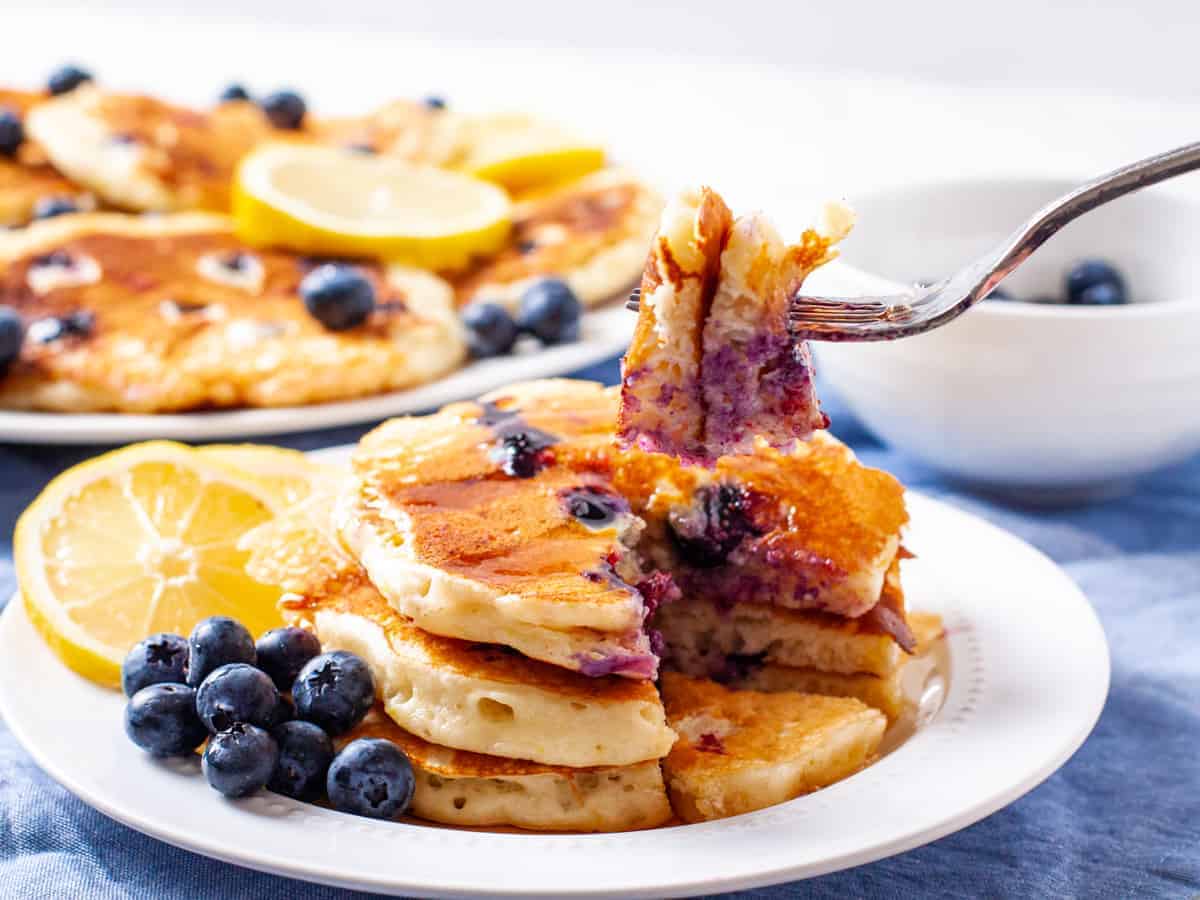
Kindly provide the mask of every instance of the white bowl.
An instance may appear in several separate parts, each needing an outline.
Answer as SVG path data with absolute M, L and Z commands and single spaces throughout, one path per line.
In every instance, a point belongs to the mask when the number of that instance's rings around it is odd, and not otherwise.
M 818 367 L 862 421 L 881 438 L 954 477 L 982 487 L 1054 499 L 1113 493 L 1137 476 L 1200 452 L 1200 209 L 1200 203 L 1179 194 L 1144 190 L 1090 213 L 1055 236 L 1003 284 L 1018 298 L 1061 293 L 1066 271 L 1082 257 L 1111 259 L 1126 275 L 1135 304 L 1103 308 L 988 300 L 948 326 L 921 336 L 886 344 L 816 344 Z M 855 199 L 860 225 L 845 245 L 844 260 L 816 273 L 806 288 L 835 295 L 897 292 L 902 284 L 946 274 L 982 253 L 1044 203 L 1072 187 L 1066 181 L 1015 179 L 912 185 Z

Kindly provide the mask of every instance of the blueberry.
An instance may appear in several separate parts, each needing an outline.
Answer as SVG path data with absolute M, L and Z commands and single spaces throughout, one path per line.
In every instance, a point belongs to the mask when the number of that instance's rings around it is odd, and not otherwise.
M 257 667 L 270 676 L 280 691 L 288 691 L 304 665 L 321 651 L 319 640 L 311 631 L 296 627 L 281 627 L 269 631 L 262 635 L 256 643 Z
M 1074 266 L 1067 275 L 1066 290 L 1068 303 L 1084 303 L 1083 294 L 1087 289 L 1100 284 L 1112 285 L 1120 299 L 1112 302 L 1121 303 L 1126 302 L 1126 288 L 1124 277 L 1112 264 L 1103 260 L 1094 259 L 1083 261 Z
M 240 83 L 231 83 L 223 89 L 218 98 L 218 102 L 223 103 L 239 101 L 247 101 L 251 99 L 250 95 L 246 88 Z
M 203 771 L 210 786 L 227 797 L 243 797 L 266 786 L 275 770 L 279 755 L 279 748 L 274 738 L 266 731 L 253 725 L 239 723 L 211 737 L 205 749 L 202 761 Z
M 289 721 L 273 730 L 272 734 L 279 748 L 278 763 L 267 785 L 270 790 L 297 799 L 312 799 L 324 791 L 328 769 L 335 756 L 332 740 L 319 726 L 309 722 Z
M 272 728 L 277 710 L 279 694 L 268 676 L 253 666 L 245 663 L 231 663 L 221 666 L 208 675 L 198 689 L 196 699 L 197 712 L 209 731 L 215 733 L 225 730 L 236 723 L 250 724 L 265 728 Z
M 367 665 L 357 655 L 344 651 L 335 651 L 315 657 L 304 666 L 293 685 L 292 694 L 298 718 L 313 722 L 332 734 L 345 732 L 360 722 L 372 705 L 375 695 L 374 679 Z
M 1121 305 L 1127 303 L 1127 297 L 1122 287 L 1110 282 L 1102 282 L 1090 286 L 1081 291 L 1075 303 L 1079 305 L 1106 306 Z
M 253 665 L 256 659 L 254 641 L 248 630 L 234 619 L 221 616 L 205 618 L 194 627 L 189 637 L 189 666 L 187 684 L 197 687 L 218 667 L 231 663 L 245 663 Z
M 122 690 L 129 698 L 143 688 L 157 683 L 185 683 L 188 659 L 188 647 L 186 639 L 176 634 L 158 633 L 146 638 L 135 645 L 126 656 L 122 666 Z
M 537 437 L 537 433 L 515 432 L 504 437 L 500 446 L 501 467 L 505 474 L 519 478 L 532 478 L 544 467 L 548 460 L 544 452 L 548 445 Z
M 579 337 L 582 305 L 570 287 L 560 279 L 546 278 L 536 282 L 527 289 L 521 297 L 517 318 L 518 328 L 535 336 L 547 345 L 576 341 Z
M 560 495 L 564 507 L 568 513 L 586 526 L 592 528 L 603 528 L 609 526 L 621 515 L 630 511 L 628 502 L 618 495 L 596 487 L 586 486 L 566 490 Z
M 381 739 L 362 738 L 349 743 L 335 758 L 329 769 L 326 783 L 328 796 L 332 806 L 339 811 L 379 819 L 394 819 L 408 811 L 416 784 L 411 764 L 405 753 L 391 742 Z
M 64 65 L 51 74 L 47 83 L 48 90 L 53 95 L 60 95 L 72 91 L 81 85 L 94 79 L 92 74 L 86 70 L 74 65 Z
M 0 375 L 4 374 L 11 365 L 19 356 L 24 336 L 24 329 L 21 317 L 12 307 L 0 306 Z
M 0 107 L 0 156 L 14 156 L 25 138 L 23 124 L 16 112 L 10 109 Z
M 280 693 L 277 697 L 276 705 L 270 717 L 269 729 L 273 729 L 280 725 L 293 720 L 297 717 L 294 703 L 288 695 Z
M 36 202 L 33 209 L 33 218 L 39 220 L 79 212 L 79 207 L 72 198 L 57 196 L 40 197 Z
M 518 335 L 518 329 L 512 317 L 504 307 L 495 303 L 476 300 L 462 309 L 460 316 L 462 322 L 467 331 L 467 341 L 470 352 L 475 358 L 488 358 L 506 354 L 511 351 Z
M 746 491 L 737 485 L 702 486 L 694 493 L 691 506 L 685 510 L 669 512 L 668 523 L 676 547 L 684 561 L 699 568 L 708 568 L 722 564 L 744 539 L 761 533 L 752 520 L 751 511 L 752 499 Z
M 327 263 L 316 268 L 303 278 L 299 290 L 308 312 L 329 330 L 338 331 L 347 330 L 361 325 L 375 308 L 376 302 L 375 290 L 370 280 L 353 266 L 335 263 Z
M 443 97 L 432 95 L 424 98 L 423 103 L 427 108 L 435 110 L 444 110 L 448 107 L 446 101 Z
M 287 130 L 296 130 L 301 127 L 307 111 L 305 102 L 299 94 L 291 90 L 281 90 L 270 94 L 261 100 L 260 105 L 264 113 L 272 124 L 277 128 Z
M 196 749 L 207 736 L 207 730 L 197 715 L 195 701 L 196 692 L 185 684 L 151 684 L 136 692 L 125 707 L 125 731 L 129 738 L 143 750 L 160 757 L 187 755 Z

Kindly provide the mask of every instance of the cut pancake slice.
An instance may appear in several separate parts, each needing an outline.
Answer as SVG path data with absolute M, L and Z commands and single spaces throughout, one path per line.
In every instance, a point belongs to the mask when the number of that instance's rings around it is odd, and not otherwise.
M 650 828 L 666 823 L 672 816 L 658 760 L 649 760 L 626 766 L 570 768 L 456 750 L 432 744 L 399 727 L 378 706 L 357 729 L 344 737 L 346 741 L 362 737 L 387 739 L 403 749 L 415 768 L 416 784 L 411 813 L 427 820 L 458 827 L 486 827 L 507 826 L 540 831 L 605 832 Z
M 885 716 L 854 699 L 797 693 L 766 693 L 730 690 L 712 682 L 668 672 L 662 678 L 662 692 L 670 722 L 681 736 L 663 764 L 672 806 L 684 821 L 694 822 L 736 815 L 774 805 L 839 781 L 864 767 L 877 753 L 886 725 Z
M 624 363 L 619 435 L 623 443 L 709 465 L 722 455 L 751 452 L 758 439 L 785 450 L 829 423 L 817 401 L 808 345 L 794 340 L 789 315 L 790 302 L 811 271 L 834 257 L 832 245 L 848 232 L 854 215 L 845 207 L 830 205 L 822 229 L 805 231 L 798 245 L 787 246 L 769 222 L 758 214 L 733 221 L 721 197 L 707 188 L 686 193 L 668 205 L 648 257 L 641 290 L 639 321 Z
M 435 636 L 421 630 L 394 610 L 372 585 L 356 562 L 339 549 L 323 524 L 321 497 L 314 496 L 272 523 L 246 536 L 243 544 L 252 551 L 246 570 L 255 578 L 285 591 L 281 606 L 286 620 L 312 627 L 327 650 L 342 649 L 359 654 L 373 670 L 380 698 L 391 717 L 406 729 L 433 743 L 462 750 L 565 766 L 623 766 L 663 756 L 675 737 L 665 723 L 659 696 L 649 682 L 615 677 L 593 678 L 523 657 L 508 648 Z
M 721 251 L 731 225 L 732 215 L 722 199 L 712 190 L 706 188 L 683 194 L 667 204 L 647 258 L 640 291 L 640 311 L 634 336 L 622 363 L 622 390 L 618 434 L 623 443 L 687 459 L 706 456 L 702 448 L 704 414 L 700 389 L 701 335 L 718 277 Z
M 334 518 L 342 538 L 383 596 L 421 628 L 444 636 L 506 644 L 530 656 L 591 675 L 621 674 L 633 678 L 653 678 L 658 663 L 644 627 L 648 609 L 672 590 L 669 580 L 642 571 L 630 548 L 642 525 L 625 500 L 612 490 L 605 472 L 613 406 L 612 395 L 593 383 L 557 381 L 513 386 L 475 403 L 452 404 L 431 417 L 393 419 L 362 439 L 354 460 L 355 479 L 340 499 Z

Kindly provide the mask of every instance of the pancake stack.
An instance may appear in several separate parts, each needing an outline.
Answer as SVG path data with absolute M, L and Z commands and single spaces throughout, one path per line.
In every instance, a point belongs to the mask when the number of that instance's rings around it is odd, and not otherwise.
M 862 467 L 835 439 L 824 437 L 785 453 L 765 447 L 750 456 L 725 458 L 711 471 L 636 448 L 619 449 L 615 435 L 619 390 L 587 382 L 552 380 L 512 386 L 473 402 L 451 404 L 432 416 L 390 420 L 363 439 L 343 480 L 324 478 L 312 496 L 282 519 L 248 536 L 251 575 L 284 588 L 284 617 L 314 629 L 325 648 L 350 650 L 365 658 L 376 676 L 380 707 L 365 729 L 397 740 L 421 771 L 416 814 L 451 824 L 580 830 L 624 829 L 659 825 L 671 815 L 662 770 L 670 781 L 679 724 L 695 729 L 694 693 L 660 694 L 656 682 L 663 668 L 774 693 L 772 721 L 806 730 L 816 700 L 800 690 L 860 699 L 820 698 L 822 727 L 854 749 L 836 767 L 813 764 L 796 791 L 830 783 L 875 754 L 886 720 L 900 709 L 899 689 L 888 692 L 904 658 L 905 612 L 898 578 L 899 530 L 905 519 L 901 490 L 891 477 Z M 746 747 L 729 734 L 746 724 L 743 692 L 726 691 L 731 699 L 722 733 L 750 763 Z M 714 746 L 726 765 L 710 778 L 676 778 L 671 792 L 679 811 L 688 785 L 725 784 L 733 757 Z M 714 816 L 741 807 L 701 802 Z

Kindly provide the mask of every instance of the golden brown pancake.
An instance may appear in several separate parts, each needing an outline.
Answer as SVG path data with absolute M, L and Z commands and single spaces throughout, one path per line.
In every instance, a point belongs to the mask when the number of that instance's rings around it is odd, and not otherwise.
M 62 198 L 72 200 L 83 209 L 95 204 L 89 193 L 57 172 L 48 162 L 44 149 L 27 135 L 14 157 L 0 156 L 0 227 L 25 225 L 32 217 L 38 200 L 53 198 Z M 45 94 L 0 88 L 0 110 L 10 110 L 24 120 L 31 108 L 47 99 Z
M 593 305 L 626 290 L 639 274 L 661 204 L 658 195 L 637 177 L 623 170 L 605 170 L 548 190 L 516 205 L 509 245 L 498 254 L 480 261 L 472 270 L 451 277 L 461 304 L 481 298 L 514 305 L 526 287 L 541 277 L 554 276 L 566 281 L 585 305 Z
M 887 724 L 883 714 L 854 699 L 791 692 L 771 693 L 732 691 L 714 683 L 667 672 L 662 679 L 662 693 L 670 721 L 681 736 L 663 763 L 673 807 L 680 818 L 692 822 L 736 815 L 779 803 L 840 781 L 873 760 Z
M 49 220 L 0 238 L 0 304 L 14 307 L 27 323 L 27 337 L 19 359 L 0 381 L 0 407 L 70 411 L 159 412 L 228 407 L 308 404 L 362 396 L 421 383 L 454 368 L 465 355 L 448 287 L 436 277 L 414 270 L 363 263 L 358 267 L 376 286 L 378 309 L 363 325 L 347 331 L 331 332 L 306 311 L 297 287 L 315 262 L 281 252 L 251 250 L 237 242 L 224 217 L 190 214 L 139 219 L 115 214 L 89 214 Z

